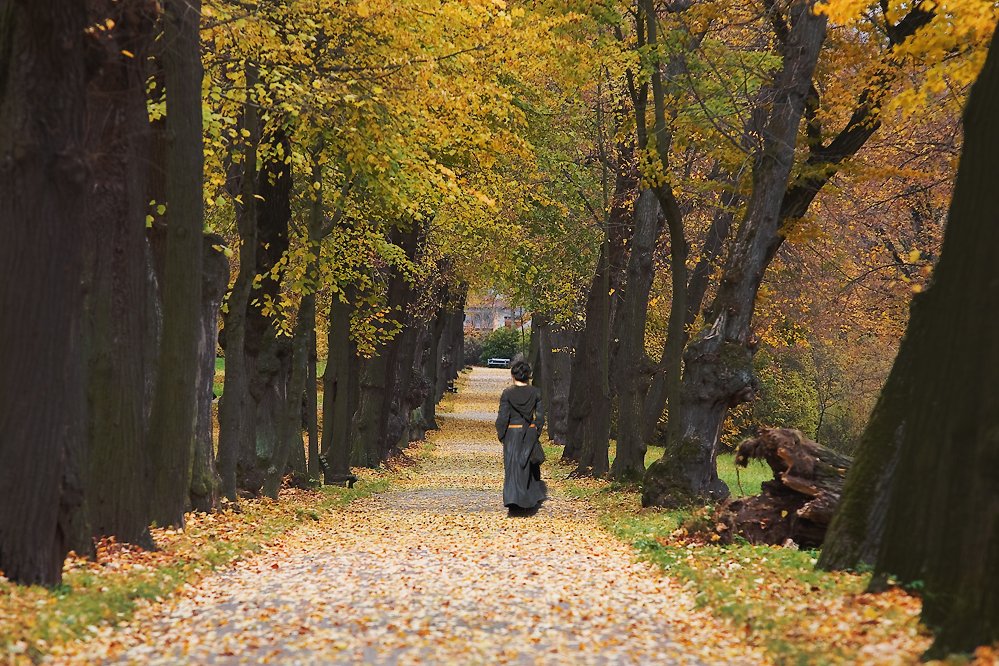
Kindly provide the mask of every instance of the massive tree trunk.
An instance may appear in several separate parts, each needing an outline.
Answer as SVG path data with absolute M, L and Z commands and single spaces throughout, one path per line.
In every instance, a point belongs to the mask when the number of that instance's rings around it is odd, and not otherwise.
M 448 386 L 457 379 L 464 366 L 464 309 L 467 296 L 467 285 L 461 285 L 457 291 L 458 295 L 449 311 L 445 325 L 440 361 L 440 366 L 437 374 L 435 392 L 435 403 L 439 403 L 447 391 Z
M 191 464 L 195 441 L 198 356 L 197 349 L 202 271 L 203 189 L 203 163 L 201 87 L 203 72 L 200 53 L 200 0 L 167 0 L 164 5 L 164 74 L 167 93 L 167 130 L 169 138 L 166 159 L 166 188 L 168 228 L 167 254 L 163 285 L 163 330 L 161 339 L 156 391 L 150 419 L 150 443 L 154 456 L 152 492 L 150 497 L 153 519 L 160 525 L 182 525 L 190 486 Z
M 231 501 L 237 501 L 237 467 L 240 444 L 253 430 L 249 422 L 250 406 L 248 370 L 245 355 L 246 323 L 255 272 L 257 240 L 256 201 L 257 151 L 260 129 L 259 112 L 256 104 L 248 103 L 243 108 L 242 129 L 247 133 L 240 169 L 235 162 L 231 166 L 227 185 L 234 204 L 237 229 L 240 240 L 238 254 L 238 272 L 228 297 L 228 306 L 223 318 L 222 343 L 225 354 L 225 369 L 223 394 L 219 403 L 219 423 L 218 468 L 222 484 L 222 494 Z M 257 79 L 256 69 L 249 64 L 246 69 L 247 87 L 252 87 Z
M 261 145 L 267 147 L 261 168 L 256 177 L 256 219 L 255 278 L 259 275 L 259 287 L 255 288 L 247 310 L 243 351 L 246 360 L 248 399 L 236 470 L 237 487 L 254 495 L 260 491 L 278 448 L 291 366 L 291 344 L 287 337 L 279 335 L 272 316 L 264 311 L 266 303 L 280 300 L 281 272 L 275 270 L 288 248 L 288 234 L 291 215 L 290 198 L 292 186 L 291 164 L 285 160 L 291 153 L 291 144 L 283 128 L 275 128 Z
M 973 88 L 965 115 L 965 139 L 940 259 L 928 290 L 914 298 L 909 324 L 893 370 L 862 439 L 855 471 L 848 477 L 844 500 L 832 526 L 820 565 L 831 569 L 873 563 L 876 577 L 892 575 L 904 582 L 923 581 L 923 619 L 937 637 L 927 656 L 941 657 L 951 652 L 964 652 L 999 641 L 999 483 L 996 476 L 999 423 L 999 265 L 994 261 L 999 249 L 999 186 L 999 131 L 994 120 L 999 110 L 999 32 L 993 38 L 986 64 Z
M 309 359 L 309 342 L 310 330 L 314 330 L 315 312 L 315 293 L 303 295 L 293 336 L 292 349 L 291 370 L 285 397 L 286 402 L 279 426 L 278 439 L 275 446 L 270 466 L 267 471 L 263 486 L 263 493 L 272 499 L 277 499 L 282 479 L 287 469 L 289 460 L 304 451 L 302 436 L 302 397 L 305 389 Z
M 645 333 L 650 292 L 654 276 L 653 257 L 656 243 L 664 227 L 658 201 L 651 190 L 644 190 L 635 203 L 635 230 L 631 245 L 626 284 L 621 305 L 615 323 L 615 384 L 618 401 L 617 450 L 612 470 L 613 477 L 620 480 L 640 478 L 645 471 L 646 443 L 643 436 L 642 420 L 642 407 L 651 369 L 645 349 Z
M 150 469 L 150 451 L 147 445 L 146 377 L 152 370 L 146 363 L 155 362 L 156 340 L 147 325 L 146 308 L 154 296 L 148 268 L 145 229 L 149 125 L 146 107 L 144 62 L 153 34 L 154 14 L 123 10 L 119 5 L 103 2 L 89 5 L 91 24 L 113 21 L 114 29 L 93 33 L 89 41 L 92 73 L 88 86 L 86 124 L 92 181 L 85 213 L 87 261 L 87 289 L 85 329 L 88 376 L 87 405 L 87 467 L 85 475 L 85 527 L 74 539 L 73 548 L 80 554 L 92 552 L 94 537 L 113 536 L 120 541 L 151 546 L 149 507 L 146 499 Z M 123 48 L 135 54 L 135 59 L 122 55 Z
M 610 388 L 607 373 L 609 349 L 610 271 L 608 264 L 608 244 L 605 238 L 598 259 L 598 265 L 589 290 L 586 307 L 585 327 L 577 334 L 570 379 L 567 441 L 562 454 L 563 460 L 577 462 L 580 475 L 590 473 L 598 476 L 608 471 L 609 465 L 608 457 L 610 418 Z M 606 437 L 608 442 L 600 443 Z
M 548 412 L 548 437 L 557 444 L 565 446 L 569 419 L 569 380 L 572 370 L 572 331 L 566 326 L 559 324 L 549 325 L 547 337 L 551 352 L 547 360 L 544 353 L 541 357 L 547 368 L 547 376 L 551 385 Z
M 206 234 L 204 238 L 204 272 L 202 282 L 201 318 L 198 343 L 197 424 L 190 493 L 190 503 L 193 510 L 208 512 L 216 510 L 220 498 L 221 480 L 217 470 L 212 409 L 214 394 L 213 390 L 218 331 L 218 315 L 229 277 L 229 263 L 224 253 L 218 249 L 225 242 L 219 235 Z
M 4 222 L 4 238 L 0 246 L 0 345 L 0 485 L 4 495 L 0 508 L 0 567 L 8 579 L 23 583 L 59 584 L 71 528 L 68 521 L 82 501 L 81 474 L 85 430 L 84 355 L 82 346 L 83 298 L 81 283 L 85 247 L 82 216 L 89 177 L 83 146 L 85 109 L 84 34 L 87 19 L 84 4 L 39 0 L 33 3 L 0 3 L 0 217 Z
M 773 84 L 764 89 L 771 105 L 764 124 L 757 131 L 760 143 L 755 155 L 752 196 L 715 299 L 705 319 L 705 328 L 685 350 L 682 384 L 675 398 L 670 396 L 671 409 L 666 454 L 647 470 L 643 492 L 643 505 L 670 506 L 723 499 L 728 495 L 727 486 L 718 478 L 715 461 L 717 440 L 728 408 L 752 398 L 755 385 L 751 364 L 756 342 L 750 329 L 756 296 L 765 270 L 773 257 L 774 238 L 778 238 L 782 204 L 793 164 L 796 140 L 817 59 L 825 34 L 825 16 L 814 14 L 812 1 L 796 0 L 790 7 L 790 30 L 782 46 L 783 64 Z
M 423 352 L 429 333 L 426 323 L 411 316 L 406 329 L 401 333 L 400 348 L 390 406 L 390 411 L 382 446 L 387 456 L 399 452 L 412 441 L 413 419 L 413 411 L 424 402 L 425 394 L 425 378 L 420 374 Z

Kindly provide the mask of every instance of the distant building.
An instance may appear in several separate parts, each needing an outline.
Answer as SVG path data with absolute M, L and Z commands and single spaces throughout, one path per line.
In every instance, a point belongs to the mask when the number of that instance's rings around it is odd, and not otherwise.
M 464 329 L 466 334 L 486 334 L 503 327 L 524 330 L 530 327 L 531 315 L 520 308 L 510 307 L 502 296 L 491 294 L 475 299 L 470 299 L 471 303 L 465 307 Z

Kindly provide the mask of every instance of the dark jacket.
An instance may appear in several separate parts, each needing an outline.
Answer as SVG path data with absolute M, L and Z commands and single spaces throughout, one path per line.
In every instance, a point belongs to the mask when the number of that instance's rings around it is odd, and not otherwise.
M 498 416 L 496 422 L 498 440 L 503 441 L 506 435 L 510 424 L 526 426 L 533 422 L 539 436 L 545 424 L 545 414 L 540 389 L 533 386 L 519 386 L 515 385 L 504 390 L 501 396 Z
M 547 498 L 547 487 L 540 477 L 540 465 L 529 463 L 530 453 L 539 438 L 544 425 L 544 410 L 540 390 L 531 386 L 512 386 L 502 392 L 496 426 L 498 439 L 503 443 L 504 465 L 504 504 L 509 507 L 533 508 Z

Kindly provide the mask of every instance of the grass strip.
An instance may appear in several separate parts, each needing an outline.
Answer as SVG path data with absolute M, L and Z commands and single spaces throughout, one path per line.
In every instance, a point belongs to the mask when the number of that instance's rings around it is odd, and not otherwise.
M 697 605 L 730 622 L 734 631 L 742 632 L 747 643 L 761 647 L 778 663 L 805 666 L 835 664 L 915 663 L 930 641 L 918 623 L 920 600 L 897 588 L 878 594 L 865 593 L 868 575 L 815 570 L 816 552 L 738 542 L 727 546 L 691 542 L 682 536 L 681 525 L 693 515 L 694 511 L 645 509 L 640 506 L 638 488 L 601 480 L 568 478 L 558 483 L 568 494 L 591 502 L 598 509 L 602 525 L 614 536 L 633 546 L 643 559 L 648 560 L 693 591 Z M 741 472 L 743 490 L 758 492 L 760 482 L 768 476 L 761 469 Z M 555 462 L 549 473 L 555 477 L 567 477 L 572 467 Z M 733 473 L 720 458 L 720 473 L 735 491 Z M 561 450 L 553 446 L 547 451 L 550 461 L 557 461 Z

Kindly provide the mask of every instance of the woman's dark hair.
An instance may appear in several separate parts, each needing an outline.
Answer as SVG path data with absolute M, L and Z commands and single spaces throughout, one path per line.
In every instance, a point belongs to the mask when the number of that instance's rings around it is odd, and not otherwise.
M 516 381 L 522 382 L 526 382 L 529 380 L 531 373 L 531 366 L 525 361 L 519 360 L 514 362 L 511 368 L 511 374 Z

